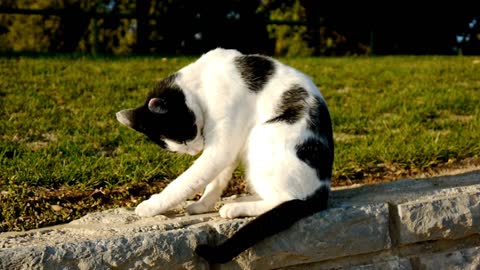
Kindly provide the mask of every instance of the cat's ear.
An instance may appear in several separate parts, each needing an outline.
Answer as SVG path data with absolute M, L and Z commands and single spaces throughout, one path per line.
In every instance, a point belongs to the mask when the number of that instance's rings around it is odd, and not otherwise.
M 165 100 L 161 98 L 151 98 L 148 103 L 148 108 L 151 112 L 159 114 L 162 114 L 167 113 L 168 110 L 166 104 Z
M 134 124 L 134 109 L 125 109 L 127 110 L 123 110 L 116 113 L 116 117 L 118 121 L 122 124 L 127 126 L 131 128 L 133 128 Z

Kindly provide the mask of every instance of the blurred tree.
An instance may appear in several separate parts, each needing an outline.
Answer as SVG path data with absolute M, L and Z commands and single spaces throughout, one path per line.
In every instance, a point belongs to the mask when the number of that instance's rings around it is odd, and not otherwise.
M 464 27 L 463 31 L 459 32 L 456 37 L 457 42 L 457 46 L 455 47 L 455 51 L 457 54 L 476 55 L 480 55 L 480 16 L 472 16 L 468 23 Z
M 275 42 L 275 54 L 280 55 L 334 55 L 369 54 L 369 32 L 362 22 L 357 21 L 358 15 L 344 18 L 341 14 L 346 14 L 346 9 L 342 6 L 335 6 L 326 1 L 310 0 L 290 0 L 286 1 L 276 0 L 267 0 L 262 2 L 261 9 L 270 14 L 269 18 L 274 21 L 283 21 L 285 24 L 271 25 L 268 26 L 270 36 Z M 349 27 L 342 27 L 348 23 Z
M 71 0 L 19 0 L 15 1 L 5 0 L 0 3 L 1 7 L 19 8 L 37 10 L 46 10 L 45 14 L 50 10 L 55 12 L 55 15 L 33 15 L 9 14 L 0 14 L 0 24 L 3 29 L 0 35 L 0 50 L 44 52 L 72 52 L 76 51 L 89 52 L 95 51 L 95 47 L 100 48 L 98 52 L 109 53 L 126 53 L 131 52 L 132 40 L 132 33 L 128 31 L 132 25 L 131 20 L 121 20 L 111 17 L 96 19 L 86 15 L 90 12 L 99 11 L 109 12 L 128 11 L 135 2 L 126 0 L 105 1 Z
M 85 30 L 88 25 L 88 18 L 84 18 L 76 11 L 81 10 L 88 10 L 92 8 L 91 1 L 69 1 L 39 0 L 35 1 L 29 0 L 20 0 L 16 1 L 2 1 L 1 7 L 21 8 L 38 10 L 49 9 L 63 9 L 63 16 L 40 15 L 0 14 L 0 23 L 6 30 L 0 36 L 0 43 L 3 49 L 10 49 L 16 51 L 34 51 L 38 52 L 53 51 L 70 52 L 74 51 Z
M 457 44 L 456 35 L 464 29 L 471 17 L 469 7 L 463 4 L 454 5 L 438 3 L 434 4 L 408 3 L 396 1 L 390 2 L 371 4 L 367 2 L 352 3 L 346 11 L 330 13 L 329 17 L 331 26 L 340 33 L 345 34 L 346 38 L 355 40 L 368 45 L 367 39 L 371 38 L 370 46 L 375 54 L 451 54 L 455 53 L 453 49 Z
M 366 2 L 351 2 L 346 9 L 344 3 L 328 1 L 308 0 L 261 0 L 251 1 L 229 0 L 69 0 L 0 0 L 0 7 L 22 8 L 39 10 L 46 9 L 45 15 L 0 14 L 0 50 L 48 52 L 47 51 L 126 54 L 130 53 L 199 54 L 216 47 L 235 48 L 246 53 L 259 53 L 282 55 L 357 55 L 374 53 L 379 54 L 446 54 L 479 52 L 478 22 L 473 28 L 466 28 L 473 18 L 463 5 L 449 6 L 441 12 L 395 2 L 389 3 L 388 6 L 373 5 Z M 55 15 L 46 14 L 48 10 L 55 11 Z
M 44 15 L 20 15 L 0 14 L 0 44 L 3 50 L 47 52 L 52 51 L 70 52 L 75 51 L 122 54 L 134 52 L 139 53 L 202 53 L 214 47 L 236 48 L 246 53 L 257 52 L 269 53 L 270 44 L 266 28 L 266 22 L 261 13 L 257 12 L 259 1 L 219 0 L 196 1 L 188 0 L 99 0 L 95 1 L 53 0 L 28 0 L 12 1 L 7 0 L 0 3 L 2 7 L 55 10 L 58 14 L 54 16 Z M 121 19 L 114 14 L 134 14 L 135 12 L 139 14 L 138 18 Z M 94 12 L 113 15 L 104 17 L 90 16 Z
M 0 44 L 3 49 L 9 49 L 17 51 L 47 51 L 55 47 L 55 43 L 46 37 L 53 35 L 60 25 L 60 21 L 59 17 L 35 15 L 8 15 L 0 14 L 0 24 L 4 29 L 0 35 Z M 47 8 L 51 4 L 49 0 L 41 1 L 34 1 L 23 0 L 13 1 L 5 0 L 0 4 L 4 7 L 23 8 L 35 8 L 40 9 Z
M 84 32 L 83 38 L 79 41 L 79 50 L 82 52 L 89 52 L 105 54 L 126 54 L 135 52 L 137 41 L 138 20 L 131 18 L 121 18 L 115 14 L 129 14 L 135 11 L 137 1 L 133 0 L 99 0 L 94 9 L 88 11 L 106 14 L 107 16 L 100 18 L 93 17 L 89 22 L 87 29 Z
M 150 29 L 151 51 L 166 53 L 202 53 L 215 47 L 236 48 L 247 53 L 268 51 L 269 44 L 265 21 L 262 14 L 257 12 L 259 2 L 255 1 L 223 0 L 190 1 L 188 0 L 166 1 L 152 0 L 150 14 L 157 18 L 149 21 Z
M 306 10 L 301 4 L 299 0 L 289 0 L 287 1 L 264 1 L 263 6 L 260 8 L 265 11 L 268 11 L 270 20 L 285 24 L 278 24 L 268 25 L 267 28 L 271 39 L 275 40 L 274 54 L 291 56 L 296 55 L 305 56 L 314 54 L 315 49 L 308 41 L 307 25 L 295 25 L 295 22 L 306 21 Z

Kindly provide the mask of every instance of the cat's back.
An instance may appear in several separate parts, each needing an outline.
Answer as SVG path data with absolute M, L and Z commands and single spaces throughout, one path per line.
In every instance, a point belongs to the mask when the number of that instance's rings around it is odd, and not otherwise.
M 191 87 L 184 87 L 194 91 L 207 111 L 244 111 L 258 122 L 267 121 L 276 115 L 281 108 L 297 107 L 315 96 L 323 100 L 317 87 L 307 75 L 300 71 L 273 58 L 261 55 L 255 55 L 243 54 L 236 50 L 217 48 L 204 54 L 195 62 L 181 71 L 182 75 L 180 79 L 185 82 L 181 84 L 187 86 L 189 82 Z M 196 82 L 193 86 L 192 82 Z
M 210 51 L 202 55 L 193 65 L 196 71 L 194 76 L 198 76 L 201 82 L 203 88 L 205 88 L 208 92 L 207 94 L 212 94 L 212 90 L 216 88 L 216 91 L 229 91 L 234 89 L 232 88 L 238 81 L 238 71 L 235 64 L 235 59 L 242 56 L 242 55 L 238 50 L 218 48 Z
M 238 80 L 237 75 L 237 71 L 234 64 L 234 59 L 242 55 L 238 50 L 228 49 L 216 48 L 204 54 L 194 62 L 184 67 L 177 72 L 176 82 L 184 92 L 191 93 L 198 97 L 205 106 L 209 106 L 209 103 L 216 104 L 218 95 L 228 95 L 233 90 L 237 90 L 231 87 Z
M 242 56 L 243 54 L 236 50 L 230 49 L 216 48 L 204 54 L 196 61 L 198 64 L 211 71 L 221 72 L 224 71 L 227 66 L 231 66 L 234 62 L 235 58 Z
M 198 59 L 201 60 L 206 60 L 206 61 L 214 59 L 224 59 L 233 58 L 242 55 L 238 50 L 232 49 L 217 48 L 211 50 L 204 54 Z
M 261 72 L 259 77 L 257 73 L 251 76 L 257 80 L 263 76 L 263 87 L 258 87 L 258 91 L 255 92 L 256 98 L 256 110 L 259 123 L 288 123 L 289 125 L 298 121 L 292 121 L 303 117 L 304 113 L 312 106 L 314 106 L 314 100 L 324 100 L 318 88 L 310 77 L 301 71 L 275 59 L 263 56 L 254 56 L 259 57 L 271 62 L 270 72 L 265 77 Z M 272 119 L 278 119 L 279 114 L 289 115 L 285 121 L 272 121 Z M 248 84 L 248 79 L 245 83 Z
M 226 88 L 234 89 L 241 85 L 245 93 L 254 94 L 266 94 L 275 96 L 275 92 L 280 93 L 286 90 L 284 86 L 297 85 L 302 85 L 309 92 L 315 95 L 319 93 L 316 87 L 312 82 L 309 77 L 300 71 L 273 58 L 266 56 L 254 54 L 243 54 L 237 50 L 231 49 L 216 48 L 202 55 L 194 64 L 198 76 L 199 74 L 205 84 L 209 84 L 215 81 L 221 82 L 225 85 L 230 85 Z M 227 90 L 225 87 L 220 87 L 218 91 Z

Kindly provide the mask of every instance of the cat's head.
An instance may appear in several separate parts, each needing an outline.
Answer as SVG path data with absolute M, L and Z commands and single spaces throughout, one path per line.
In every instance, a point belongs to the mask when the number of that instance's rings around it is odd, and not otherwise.
M 135 130 L 144 134 L 150 139 L 162 147 L 171 151 L 185 153 L 195 155 L 203 149 L 203 138 L 197 117 L 187 104 L 185 94 L 175 82 L 176 75 L 172 75 L 158 82 L 157 82 L 153 89 L 148 95 L 146 100 L 142 106 L 136 108 L 123 110 L 116 113 L 117 120 L 121 123 Z

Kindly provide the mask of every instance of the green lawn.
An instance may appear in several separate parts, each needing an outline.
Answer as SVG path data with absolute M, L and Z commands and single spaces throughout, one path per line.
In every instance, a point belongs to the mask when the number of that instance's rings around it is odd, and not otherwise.
M 157 192 L 189 166 L 193 159 L 189 157 L 166 153 L 140 135 L 118 124 L 113 114 L 118 110 L 139 105 L 154 82 L 194 60 L 193 58 L 151 58 L 143 57 L 108 59 L 76 58 L 59 57 L 55 58 L 26 58 L 0 59 L 0 231 L 28 229 L 66 222 L 79 217 L 90 211 L 120 206 L 134 206 L 153 192 Z M 478 158 L 480 151 L 480 57 L 399 57 L 351 58 L 296 58 L 283 61 L 311 75 L 321 90 L 329 105 L 333 118 L 336 146 L 334 184 L 339 185 L 369 178 L 417 172 L 468 158 Z M 230 186 L 229 193 L 244 189 L 242 184 Z M 236 178 L 243 178 L 240 170 L 235 173 Z

